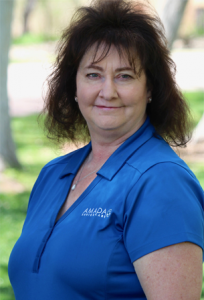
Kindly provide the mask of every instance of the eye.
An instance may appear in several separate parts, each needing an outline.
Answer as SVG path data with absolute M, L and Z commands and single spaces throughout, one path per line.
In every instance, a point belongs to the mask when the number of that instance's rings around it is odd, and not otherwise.
M 88 76 L 86 77 L 91 78 L 98 78 L 100 76 L 96 73 L 90 73 L 86 75 Z
M 119 76 L 123 79 L 128 79 L 133 77 L 127 74 L 122 74 Z
M 132 79 L 134 79 L 132 78 L 134 77 L 129 74 L 118 74 L 117 77 L 118 80 L 125 81 Z

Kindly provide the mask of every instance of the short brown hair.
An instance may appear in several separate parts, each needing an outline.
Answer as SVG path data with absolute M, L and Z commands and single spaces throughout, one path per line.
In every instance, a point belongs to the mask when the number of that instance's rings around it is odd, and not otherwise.
M 82 132 L 89 138 L 86 122 L 81 113 L 74 99 L 76 91 L 76 76 L 79 64 L 86 51 L 93 45 L 97 45 L 96 51 L 102 43 L 106 45 L 102 59 L 107 55 L 111 46 L 114 45 L 120 54 L 124 49 L 127 54 L 131 64 L 134 64 L 134 56 L 139 56 L 141 67 L 145 72 L 148 84 L 152 87 L 152 103 L 147 105 L 147 113 L 158 134 L 160 134 L 170 145 L 177 146 L 185 145 L 189 138 L 189 109 L 175 81 L 175 75 L 176 67 L 170 56 L 164 32 L 163 26 L 158 16 L 149 5 L 137 1 L 115 0 L 107 1 L 95 0 L 90 6 L 84 7 L 80 7 L 73 16 L 70 26 L 64 31 L 58 49 L 58 54 L 53 71 L 48 80 L 48 92 L 46 96 L 46 103 L 44 111 L 47 112 L 45 121 L 45 125 L 49 137 L 58 141 L 70 140 L 74 142 L 78 139 Z

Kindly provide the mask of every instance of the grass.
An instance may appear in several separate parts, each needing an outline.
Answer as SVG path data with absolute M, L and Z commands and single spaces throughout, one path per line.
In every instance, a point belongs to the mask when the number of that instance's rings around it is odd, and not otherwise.
M 201 118 L 204 111 L 204 91 L 199 91 L 195 92 L 191 91 L 193 92 L 184 92 L 184 95 L 187 102 L 191 110 L 192 118 L 193 116 L 193 123 L 194 127 L 195 127 Z
M 193 126 L 195 127 L 201 118 L 204 111 L 204 93 L 203 91 L 199 91 L 197 92 L 184 92 L 184 95 L 189 105 L 193 119 Z M 192 171 L 195 173 L 201 184 L 204 189 L 204 161 L 203 159 L 203 163 L 197 162 L 190 163 L 187 162 Z M 203 291 L 203 295 L 204 297 L 204 293 Z
M 24 187 L 24 191 L 18 193 L 12 192 L 12 186 L 9 192 L 0 193 L 0 215 L 1 219 L 0 252 L 0 300 L 14 300 L 14 297 L 12 289 L 10 285 L 7 273 L 7 263 L 12 249 L 21 232 L 21 229 L 25 218 L 27 205 L 29 197 L 30 191 L 43 165 L 53 158 L 61 154 L 59 150 L 53 148 L 45 137 L 42 130 L 38 126 L 36 121 L 37 117 L 36 115 L 26 117 L 16 118 L 12 118 L 12 125 L 13 135 L 16 143 L 18 156 L 23 168 L 20 170 L 9 168 L 2 174 L 9 180 L 14 180 L 20 183 Z M 194 124 L 197 124 L 203 112 L 204 102 L 204 92 L 192 92 L 190 93 L 184 93 L 191 108 L 194 119 Z M 190 166 L 203 186 L 204 188 L 204 162 L 199 164 L 191 163 Z M 202 300 L 204 300 L 204 278 L 203 283 Z
M 5 175 L 17 180 L 24 185 L 27 190 L 31 189 L 34 182 L 44 164 L 49 161 L 55 157 L 60 155 L 60 151 L 53 147 L 45 136 L 41 127 L 37 123 L 37 115 L 32 115 L 27 117 L 19 118 L 13 118 L 12 123 L 12 128 L 15 142 L 17 147 L 18 157 L 23 167 L 20 171 L 15 169 L 9 168 L 5 171 Z
M 60 38 L 56 36 L 54 36 L 43 34 L 25 33 L 25 34 L 18 37 L 14 37 L 12 40 L 12 44 L 17 45 L 24 45 L 24 46 L 36 44 L 40 44 L 45 42 L 54 41 L 58 40 Z

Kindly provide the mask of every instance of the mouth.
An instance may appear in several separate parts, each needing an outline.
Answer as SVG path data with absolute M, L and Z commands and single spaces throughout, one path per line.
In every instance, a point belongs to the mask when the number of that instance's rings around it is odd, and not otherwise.
M 121 108 L 122 107 L 114 106 L 104 106 L 96 105 L 95 107 L 99 109 L 107 111 L 112 110 L 116 110 Z

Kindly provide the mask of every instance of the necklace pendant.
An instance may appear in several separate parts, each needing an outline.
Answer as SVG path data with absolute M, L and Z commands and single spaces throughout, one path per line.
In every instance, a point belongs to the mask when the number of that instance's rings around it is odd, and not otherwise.
M 75 190 L 76 186 L 76 184 L 74 184 L 71 188 L 72 191 Z

